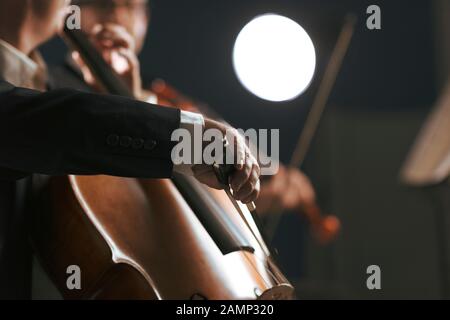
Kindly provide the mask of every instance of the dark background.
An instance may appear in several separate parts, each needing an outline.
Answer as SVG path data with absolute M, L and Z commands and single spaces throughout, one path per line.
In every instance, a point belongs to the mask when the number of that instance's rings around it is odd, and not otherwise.
M 358 17 L 356 31 L 346 59 L 328 104 L 326 113 L 304 167 L 316 186 L 322 207 L 336 214 L 343 222 L 343 231 L 336 243 L 327 247 L 318 246 L 311 237 L 302 218 L 293 213 L 284 215 L 274 242 L 280 253 L 279 260 L 291 280 L 297 284 L 300 298 L 439 298 L 445 295 L 442 264 L 443 253 L 437 235 L 439 230 L 431 203 L 421 190 L 410 189 L 399 182 L 398 172 L 425 116 L 436 101 L 442 86 L 442 66 L 437 58 L 442 39 L 436 25 L 441 1 L 281 0 L 153 0 L 151 25 L 147 43 L 141 56 L 144 79 L 163 78 L 186 94 L 206 103 L 238 128 L 281 128 L 281 159 L 288 163 L 346 14 L 352 13 Z M 232 66 L 232 48 L 238 33 L 254 16 L 270 12 L 285 15 L 301 24 L 313 39 L 318 57 L 317 73 L 312 85 L 306 93 L 293 101 L 282 103 L 265 102 L 246 91 L 238 81 Z M 382 291 L 369 291 L 366 287 L 366 268 L 372 264 L 380 265 L 382 273 Z M 380 5 L 382 13 L 382 30 L 371 31 L 366 28 L 366 8 L 372 4 Z M 64 47 L 59 41 L 53 41 L 43 48 L 46 58 L 54 64 L 62 63 Z

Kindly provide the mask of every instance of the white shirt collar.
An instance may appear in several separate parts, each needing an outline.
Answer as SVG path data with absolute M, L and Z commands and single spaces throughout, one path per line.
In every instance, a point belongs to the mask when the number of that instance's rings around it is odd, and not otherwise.
M 40 71 L 45 72 L 45 66 L 37 53 L 33 53 L 36 61 L 11 45 L 5 41 L 0 39 L 0 77 L 6 81 L 16 86 L 37 89 L 42 89 L 42 74 L 39 75 Z

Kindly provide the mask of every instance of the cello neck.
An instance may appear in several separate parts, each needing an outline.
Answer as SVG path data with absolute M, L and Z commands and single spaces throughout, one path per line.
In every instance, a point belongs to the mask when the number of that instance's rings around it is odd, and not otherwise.
M 65 37 L 68 41 L 70 46 L 79 53 L 84 62 L 91 71 L 96 79 L 104 88 L 108 93 L 131 98 L 135 98 L 131 90 L 127 86 L 107 63 L 91 42 L 86 34 L 80 30 L 70 30 L 65 28 L 64 33 Z

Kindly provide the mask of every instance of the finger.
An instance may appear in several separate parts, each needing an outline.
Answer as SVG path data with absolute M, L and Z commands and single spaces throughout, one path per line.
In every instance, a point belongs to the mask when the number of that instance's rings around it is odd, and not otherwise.
M 256 169 L 254 167 L 249 178 L 241 188 L 238 192 L 235 193 L 235 197 L 239 200 L 247 198 L 254 190 L 256 185 L 258 185 L 259 181 L 259 176 Z
M 96 42 L 101 46 L 116 48 L 121 47 L 131 49 L 133 52 L 135 48 L 135 43 L 134 39 L 127 31 L 124 27 L 118 25 L 112 24 L 105 24 L 98 27 L 96 26 L 93 30 L 92 36 L 95 42 Z
M 83 75 L 85 82 L 92 86 L 93 85 L 94 85 L 96 81 L 94 76 L 93 75 L 90 70 L 84 62 L 80 55 L 78 51 L 73 51 L 72 54 L 72 58 L 78 66 L 80 69 Z
M 251 203 L 257 200 L 259 196 L 259 192 L 258 190 L 254 190 L 250 196 L 240 201 L 243 202 L 241 203 L 247 204 Z
M 235 171 L 233 175 L 230 178 L 230 184 L 233 191 L 237 193 L 243 186 L 246 183 L 250 176 L 252 172 L 253 164 L 249 161 L 247 161 L 244 165 L 242 169 L 238 171 Z
M 91 38 L 95 45 L 101 48 L 103 47 L 108 48 L 130 48 L 130 44 L 125 40 L 112 34 L 107 31 L 104 31 Z
M 116 50 L 112 50 L 114 51 L 111 51 L 111 61 L 110 65 L 111 65 L 118 75 L 128 75 L 132 69 L 131 63 L 130 62 L 128 58 L 127 58 L 122 54 Z
M 78 51 L 73 51 L 72 54 L 72 58 L 77 65 L 81 68 L 86 67 L 86 65 L 81 57 L 81 56 Z
M 244 167 L 245 163 L 247 159 L 247 149 L 245 143 L 239 136 L 237 132 L 234 132 L 235 136 L 234 135 L 234 140 L 236 155 L 236 161 L 235 168 L 238 170 L 242 170 Z
M 114 45 L 127 48 L 134 52 L 135 52 L 136 45 L 135 40 L 133 37 L 124 27 L 116 25 L 112 28 L 111 29 L 112 36 L 114 41 Z
M 247 204 L 256 201 L 258 198 L 260 193 L 260 189 L 259 180 L 253 191 L 251 194 L 242 200 L 241 201 L 242 203 Z
M 139 67 L 139 61 L 137 57 L 134 52 L 128 49 L 127 49 L 121 48 L 123 49 L 118 50 L 119 54 L 126 60 L 131 68 L 134 69 Z
M 119 49 L 107 48 L 103 48 L 101 52 L 104 60 L 120 75 L 122 75 L 133 70 L 139 70 L 139 62 L 137 58 L 131 50 L 123 48 Z
M 106 32 L 104 30 L 104 26 L 99 24 L 98 24 L 93 27 L 93 28 L 91 32 L 89 33 L 89 37 L 91 41 L 97 49 L 101 51 L 105 48 L 109 48 L 113 46 L 113 44 L 109 37 L 108 37 Z
M 253 171 L 254 169 L 256 174 L 258 178 L 258 180 L 261 176 L 261 168 L 257 160 L 251 155 L 249 156 L 252 158 L 253 166 Z

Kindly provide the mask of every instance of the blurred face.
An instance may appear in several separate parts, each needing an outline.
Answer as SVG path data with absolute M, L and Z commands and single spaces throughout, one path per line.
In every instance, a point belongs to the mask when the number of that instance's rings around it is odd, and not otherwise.
M 81 9 L 81 17 L 82 29 L 88 32 L 92 31 L 93 27 L 98 24 L 114 23 L 122 26 L 132 35 L 136 42 L 136 47 L 139 52 L 143 45 L 145 39 L 149 21 L 149 12 L 146 0 L 86 0 L 82 2 Z
M 35 22 L 35 26 L 34 30 L 40 34 L 44 38 L 50 38 L 58 32 L 62 30 L 64 23 L 65 17 L 67 14 L 71 0 L 35 0 L 31 2 L 31 14 Z

